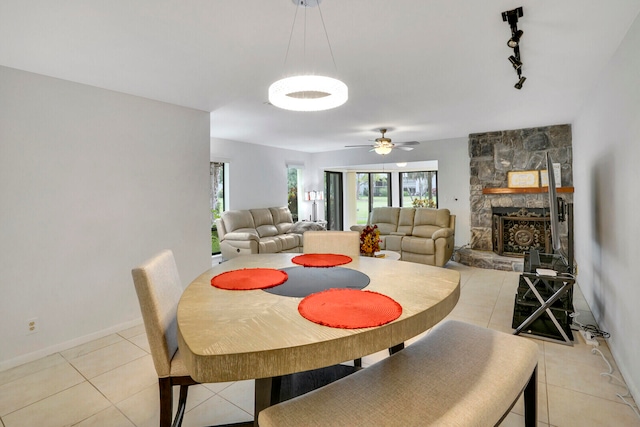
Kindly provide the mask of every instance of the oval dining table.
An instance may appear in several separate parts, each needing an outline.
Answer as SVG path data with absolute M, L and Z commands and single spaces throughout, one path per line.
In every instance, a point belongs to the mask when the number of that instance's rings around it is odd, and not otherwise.
M 273 380 L 289 374 L 302 372 L 334 365 L 398 346 L 434 326 L 450 313 L 458 301 L 460 293 L 460 275 L 457 271 L 415 263 L 366 257 L 358 257 L 339 267 L 355 270 L 368 276 L 370 283 L 363 289 L 386 295 L 401 305 L 403 311 L 398 318 L 381 326 L 353 329 L 345 329 L 325 326 L 309 321 L 299 313 L 298 306 L 302 298 L 278 295 L 264 290 L 225 290 L 211 286 L 211 279 L 224 272 L 252 268 L 284 269 L 296 266 L 291 259 L 299 254 L 283 253 L 240 256 L 217 265 L 197 277 L 185 290 L 180 300 L 177 311 L 178 341 L 183 360 L 192 378 L 202 383 L 235 381 L 255 379 L 255 395 L 254 420 L 260 411 L 275 402 L 271 394 Z

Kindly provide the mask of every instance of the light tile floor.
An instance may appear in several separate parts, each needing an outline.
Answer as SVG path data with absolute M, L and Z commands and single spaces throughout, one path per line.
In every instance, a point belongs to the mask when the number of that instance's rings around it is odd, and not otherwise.
M 0 427 L 36 426 L 45 427 L 69 426 L 157 426 L 159 401 L 156 377 L 143 325 L 123 331 L 0 373 Z M 600 373 L 609 371 L 606 362 L 576 333 L 576 345 L 568 346 L 531 337 L 540 347 L 539 374 L 539 404 L 538 417 L 540 426 L 640 426 L 640 419 L 631 407 L 624 404 L 617 394 L 627 394 L 626 387 Z M 519 277 L 517 273 L 474 268 L 450 262 L 447 267 L 461 272 L 461 299 L 449 317 L 510 333 L 514 301 Z M 187 427 L 248 421 L 253 418 L 253 381 L 205 384 L 190 388 L 187 410 L 183 425 Z M 574 305 L 579 314 L 577 320 L 584 324 L 595 323 L 581 292 L 577 287 L 574 292 Z M 519 401 L 501 426 L 524 426 L 523 404 Z M 611 363 L 616 377 L 620 375 L 606 343 L 601 339 L 599 349 Z M 387 356 L 385 351 L 364 358 L 362 364 L 366 366 Z

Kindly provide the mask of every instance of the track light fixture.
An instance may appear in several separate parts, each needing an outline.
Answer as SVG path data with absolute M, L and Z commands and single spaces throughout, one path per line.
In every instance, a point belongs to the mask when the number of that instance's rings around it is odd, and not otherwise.
M 510 48 L 514 48 L 518 46 L 519 44 L 520 39 L 523 34 L 523 30 L 517 30 L 508 41 L 507 44 Z
M 516 71 L 522 67 L 522 62 L 514 56 L 513 55 L 508 58 Z
M 518 75 L 519 80 L 514 87 L 517 89 L 521 89 L 526 77 L 522 76 L 522 66 L 523 64 L 520 57 L 520 40 L 523 34 L 523 31 L 517 28 L 518 18 L 523 16 L 523 7 L 518 7 L 518 8 L 508 11 L 502 13 L 503 22 L 508 22 L 511 30 L 511 38 L 507 41 L 507 45 L 514 50 L 513 55 L 509 56 L 508 59 Z

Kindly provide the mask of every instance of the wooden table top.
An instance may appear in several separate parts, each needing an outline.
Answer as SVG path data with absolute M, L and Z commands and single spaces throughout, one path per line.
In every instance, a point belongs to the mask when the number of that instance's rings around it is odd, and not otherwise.
M 341 267 L 355 269 L 368 275 L 372 281 L 365 289 L 381 293 L 392 298 L 403 307 L 402 315 L 394 321 L 379 327 L 356 329 L 343 329 L 327 327 L 308 321 L 299 314 L 297 308 L 301 298 L 279 296 L 260 290 L 232 291 L 215 288 L 210 283 L 211 278 L 223 272 L 245 268 L 282 268 L 294 266 L 290 259 L 297 254 L 263 254 L 237 257 L 216 266 L 196 278 L 185 290 L 178 305 L 177 315 L 179 348 L 188 371 L 195 380 L 205 383 L 274 377 L 328 366 L 362 357 L 397 345 L 429 329 L 448 315 L 458 301 L 460 290 L 460 275 L 456 271 L 421 264 L 364 257 L 359 257 Z

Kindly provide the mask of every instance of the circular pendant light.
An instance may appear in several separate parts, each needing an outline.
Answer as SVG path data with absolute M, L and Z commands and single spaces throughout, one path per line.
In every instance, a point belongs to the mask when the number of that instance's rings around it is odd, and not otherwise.
M 335 108 L 344 104 L 348 99 L 348 89 L 346 85 L 339 80 L 325 76 L 309 75 L 301 75 L 284 78 L 275 82 L 269 87 L 268 94 L 269 102 L 273 105 L 280 108 L 296 111 L 320 111 Z
M 302 74 L 281 79 L 271 84 L 268 90 L 268 97 L 269 103 L 279 108 L 294 111 L 301 111 L 305 112 L 329 110 L 343 105 L 348 99 L 348 89 L 345 83 L 334 78 L 311 74 Z M 335 67 L 335 60 L 320 8 L 321 0 L 291 0 L 299 8 L 312 8 L 317 7 L 325 34 L 329 50 Z M 286 64 L 293 35 L 296 21 L 295 16 L 291 32 L 289 44 L 285 60 Z M 303 45 L 305 54 L 302 56 L 306 59 L 306 12 L 305 14 Z

